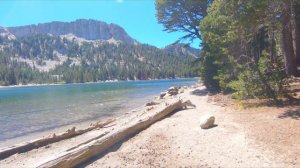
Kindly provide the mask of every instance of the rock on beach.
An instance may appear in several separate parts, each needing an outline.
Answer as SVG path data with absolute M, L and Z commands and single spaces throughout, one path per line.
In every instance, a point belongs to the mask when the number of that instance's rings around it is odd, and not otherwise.
M 200 127 L 203 129 L 207 129 L 211 128 L 214 124 L 215 120 L 215 117 L 211 115 L 205 115 L 207 116 L 203 116 L 201 119 L 200 123 Z

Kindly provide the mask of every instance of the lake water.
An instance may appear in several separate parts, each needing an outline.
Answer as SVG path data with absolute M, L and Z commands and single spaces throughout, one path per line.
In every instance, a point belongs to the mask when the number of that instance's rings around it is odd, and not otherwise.
M 104 118 L 124 113 L 132 109 L 139 107 L 156 96 L 161 92 L 173 85 L 193 85 L 197 81 L 194 79 L 178 79 L 174 80 L 133 81 L 124 82 L 104 83 L 72 84 L 65 85 L 45 86 L 15 87 L 0 88 L 0 141 L 6 141 L 10 139 L 38 132 L 46 131 L 55 128 L 86 121 Z

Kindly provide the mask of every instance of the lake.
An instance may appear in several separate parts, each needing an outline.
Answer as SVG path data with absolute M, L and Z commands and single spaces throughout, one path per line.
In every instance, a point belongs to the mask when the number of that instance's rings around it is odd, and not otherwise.
M 41 132 L 68 125 L 97 119 L 98 120 L 109 117 L 119 115 L 141 106 L 158 94 L 173 85 L 188 86 L 196 83 L 196 79 L 176 79 L 174 80 L 162 80 L 140 81 L 133 81 L 105 83 L 97 83 L 75 84 L 40 86 L 16 87 L 10 87 L 0 88 L 0 142 L 38 132 Z

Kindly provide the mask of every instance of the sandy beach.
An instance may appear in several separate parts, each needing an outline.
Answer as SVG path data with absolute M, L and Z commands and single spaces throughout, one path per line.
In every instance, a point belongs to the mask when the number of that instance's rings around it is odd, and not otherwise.
M 80 167 L 300 167 L 300 137 L 299 106 L 287 107 L 258 107 L 247 109 L 241 109 L 236 107 L 235 103 L 224 96 L 220 96 L 216 95 L 212 96 L 208 94 L 204 86 L 198 85 L 197 86 L 183 89 L 183 93 L 165 98 L 157 101 L 162 104 L 166 104 L 179 99 L 189 100 L 197 107 L 178 111 L 172 115 L 155 123 L 146 129 L 117 143 L 106 151 L 84 162 Z M 79 146 L 88 139 L 100 138 L 111 132 L 120 130 L 130 123 L 144 119 L 154 111 L 160 108 L 160 104 L 148 107 L 144 106 L 141 110 L 128 112 L 123 116 L 116 118 L 116 121 L 102 128 L 93 130 L 78 136 L 47 145 L 24 153 L 15 154 L 0 161 L 1 167 L 37 167 L 53 159 L 60 157 L 65 153 Z M 200 128 L 200 121 L 201 117 L 209 114 L 215 116 L 216 120 L 214 127 L 206 130 Z
M 196 109 L 190 109 L 178 112 L 172 116 L 159 122 L 154 124 L 146 130 L 138 134 L 129 140 L 117 145 L 104 156 L 93 160 L 84 165 L 91 168 L 98 167 L 299 167 L 300 165 L 300 133 L 300 122 L 291 118 L 280 119 L 280 115 L 288 109 L 282 108 L 266 107 L 253 110 L 236 110 L 231 102 L 219 100 L 217 96 L 208 96 L 204 87 L 197 88 L 188 90 L 180 96 L 189 98 L 197 107 Z M 216 118 L 216 127 L 206 130 L 200 129 L 200 117 L 207 114 L 213 114 Z

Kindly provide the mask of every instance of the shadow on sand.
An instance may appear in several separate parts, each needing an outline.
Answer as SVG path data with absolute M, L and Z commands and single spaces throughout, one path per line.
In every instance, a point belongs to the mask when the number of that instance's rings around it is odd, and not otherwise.
M 300 109 L 291 109 L 279 115 L 278 118 L 283 119 L 288 118 L 297 119 L 295 120 L 300 120 Z
M 208 130 L 213 128 L 218 127 L 218 124 L 214 124 L 210 127 L 202 130 Z
M 193 95 L 202 96 L 205 96 L 209 94 L 209 91 L 206 89 L 197 89 L 193 91 L 191 91 L 192 96 Z
M 139 133 L 137 133 L 135 134 L 130 136 L 115 144 L 111 147 L 103 152 L 98 154 L 91 158 L 87 160 L 80 164 L 81 165 L 76 166 L 76 168 L 84 168 L 89 165 L 100 159 L 106 155 L 112 152 L 116 152 L 122 145 L 123 143 L 127 141 L 133 137 Z

